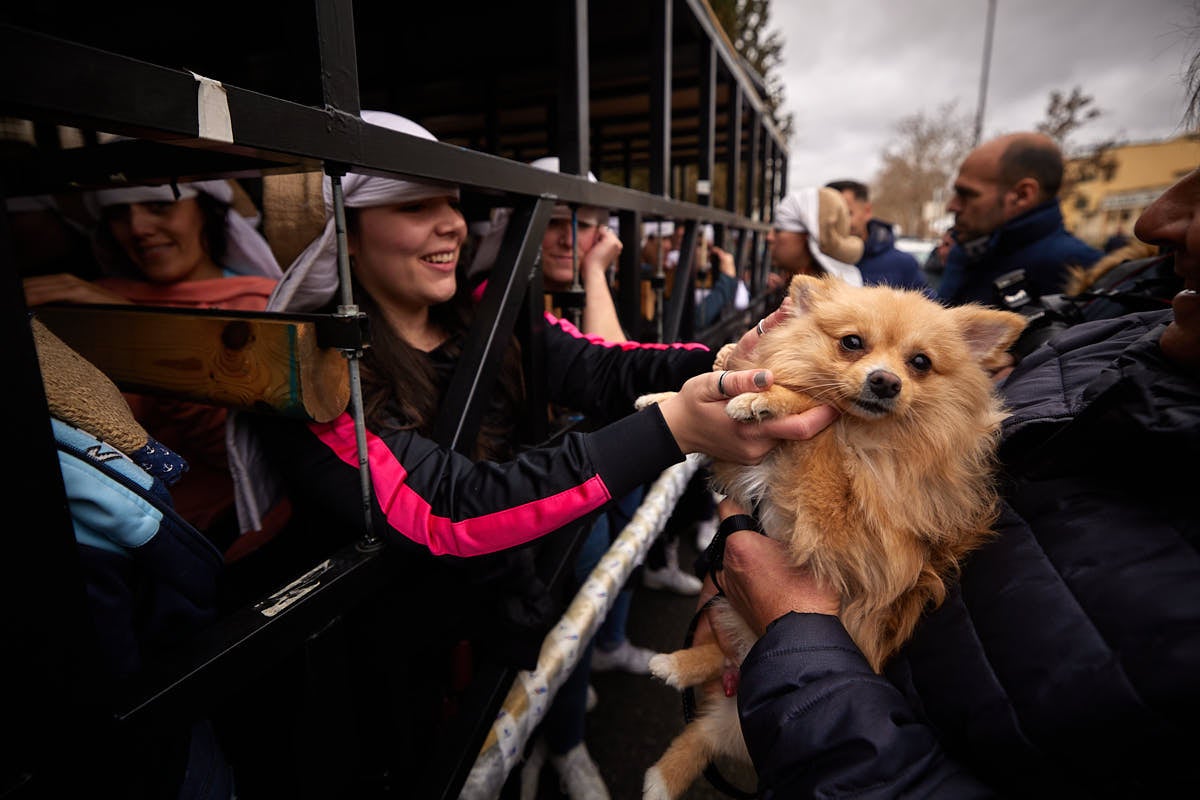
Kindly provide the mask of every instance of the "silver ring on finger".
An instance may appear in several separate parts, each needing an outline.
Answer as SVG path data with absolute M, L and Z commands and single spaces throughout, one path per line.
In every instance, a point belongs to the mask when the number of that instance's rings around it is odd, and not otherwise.
M 726 370 L 722 371 L 718 379 L 718 389 L 719 393 L 723 396 L 728 396 L 723 386 L 724 379 L 729 372 L 730 371 Z
M 759 320 L 756 326 L 756 331 L 760 337 L 765 334 L 764 323 L 765 318 Z

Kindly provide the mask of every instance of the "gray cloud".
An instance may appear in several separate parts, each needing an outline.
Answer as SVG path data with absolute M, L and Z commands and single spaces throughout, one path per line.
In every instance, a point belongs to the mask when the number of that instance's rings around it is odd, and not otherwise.
M 841 0 L 774 0 L 770 27 L 779 30 L 785 42 L 781 72 L 788 109 L 794 114 L 794 136 L 790 144 L 789 186 L 795 187 L 849 177 L 870 180 L 879 167 L 881 151 L 895 138 L 895 124 L 918 111 L 931 114 L 950 101 L 973 119 L 978 99 L 988 0 Z M 1113 136 L 1137 142 L 1181 134 L 1185 95 L 1181 74 L 1198 43 L 1200 5 L 1194 0 L 997 0 L 983 136 L 988 138 L 1002 132 L 1029 129 L 1042 120 L 1050 91 L 1080 87 L 1104 114 L 1078 132 L 1069 145 L 1081 146 Z

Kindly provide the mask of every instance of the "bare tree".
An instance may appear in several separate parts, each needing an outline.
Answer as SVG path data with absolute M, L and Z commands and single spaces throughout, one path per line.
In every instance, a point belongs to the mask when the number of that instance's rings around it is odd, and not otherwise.
M 770 30 L 770 0 L 710 0 L 710 5 L 718 21 L 734 45 L 736 51 L 761 77 L 765 87 L 766 100 L 773 119 L 786 139 L 790 137 L 793 119 L 792 113 L 782 113 L 785 97 L 784 87 L 778 69 L 781 63 L 783 39 L 779 30 Z
M 956 101 L 939 106 L 935 113 L 918 112 L 902 119 L 894 126 L 898 139 L 884 148 L 882 155 L 883 164 L 872 183 L 872 199 L 876 216 L 899 225 L 904 234 L 926 237 L 931 235 L 924 213 L 927 204 L 941 201 L 960 163 L 972 146 L 973 124 L 969 114 L 959 111 Z
M 1055 90 L 1050 93 L 1045 119 L 1036 126 L 1037 130 L 1052 137 L 1065 149 L 1070 135 L 1091 121 L 1101 116 L 1103 112 L 1092 105 L 1094 97 L 1083 94 L 1081 87 L 1075 86 L 1067 97 L 1062 92 Z
M 1047 105 L 1046 118 L 1036 126 L 1037 130 L 1054 138 L 1063 150 L 1068 159 L 1065 165 L 1063 180 L 1059 193 L 1060 203 L 1075 205 L 1086 219 L 1094 216 L 1098 209 L 1088 208 L 1087 196 L 1079 191 L 1079 185 L 1097 180 L 1110 181 L 1119 165 L 1112 150 L 1120 143 L 1115 139 L 1107 139 L 1072 152 L 1068 138 L 1104 113 L 1093 105 L 1094 98 L 1083 93 L 1082 88 L 1076 85 L 1068 95 L 1056 90 L 1051 92 Z

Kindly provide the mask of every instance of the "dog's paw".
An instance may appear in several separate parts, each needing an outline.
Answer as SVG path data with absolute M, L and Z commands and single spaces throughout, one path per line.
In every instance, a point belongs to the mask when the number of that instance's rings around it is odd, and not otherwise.
M 661 392 L 643 395 L 637 398 L 634 404 L 636 410 L 641 410 L 651 405 L 659 403 L 676 394 L 676 392 Z
M 682 677 L 677 667 L 673 654 L 662 653 L 652 656 L 648 664 L 651 674 L 663 681 L 668 685 L 677 688 L 682 688 Z
M 768 399 L 761 393 L 742 393 L 728 401 L 725 408 L 727 415 L 732 419 L 745 422 L 750 421 L 760 421 L 773 416 Z
M 645 773 L 642 800 L 673 800 L 667 787 L 666 782 L 661 770 L 657 766 L 653 766 Z

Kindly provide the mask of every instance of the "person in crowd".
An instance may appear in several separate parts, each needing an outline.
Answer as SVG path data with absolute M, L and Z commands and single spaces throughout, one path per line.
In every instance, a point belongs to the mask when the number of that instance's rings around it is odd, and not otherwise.
M 669 257 L 672 252 L 677 253 L 685 230 L 670 220 L 643 222 L 641 254 L 641 303 L 643 331 L 638 338 L 644 341 L 657 341 L 655 323 L 659 315 L 656 292 L 649 279 L 659 273 L 660 265 L 664 278 L 664 284 L 662 288 L 662 298 L 664 305 L 669 300 L 673 286 L 673 273 L 675 262 Z
M 94 251 L 102 276 L 88 281 L 71 272 L 39 275 L 24 279 L 25 300 L 31 308 L 50 302 L 153 305 L 201 309 L 263 310 L 282 273 L 266 241 L 253 224 L 234 208 L 235 190 L 229 181 L 215 180 L 167 186 L 143 186 L 102 190 L 91 193 L 84 199 L 98 220 L 93 237 Z M 127 393 L 126 398 L 139 422 L 166 446 L 179 453 L 189 464 L 188 472 L 171 488 L 175 509 L 223 550 L 233 545 L 241 532 L 235 514 L 233 485 L 226 450 L 224 408 Z M 258 541 L 272 534 L 287 520 L 288 507 L 286 501 L 275 506 L 253 540 Z
M 936 294 L 944 303 L 959 304 L 972 301 L 1002 306 L 993 282 L 1016 269 L 1024 270 L 1025 288 L 1034 298 L 1063 291 L 1069 266 L 1089 266 L 1100 258 L 1103 253 L 1074 237 L 1065 228 L 1057 197 L 1063 178 L 1063 156 L 1055 140 L 1041 133 L 1022 132 L 1005 135 L 982 144 L 969 153 L 959 168 L 947 210 L 954 215 L 955 245 L 949 254 Z
M 831 274 L 853 285 L 862 285 L 862 276 L 855 264 L 863 253 L 863 240 L 851 233 L 849 210 L 841 193 L 829 188 L 807 187 L 788 193 L 777 205 L 772 229 L 767 236 L 775 282 L 772 287 L 786 285 L 793 274 Z
M 684 528 L 689 526 L 698 512 L 681 498 L 681 504 L 677 505 L 659 536 L 651 545 L 641 569 L 642 584 L 650 589 L 670 591 L 687 596 L 697 595 L 701 587 L 700 581 L 680 564 L 680 537 Z M 669 220 L 644 222 L 642 233 L 641 272 L 644 278 L 657 274 L 660 265 L 664 274 L 663 301 L 669 300 L 675 267 L 678 262 L 678 251 L 685 233 L 684 227 Z M 654 325 L 660 314 L 656 306 L 656 293 L 647 279 L 642 281 L 642 312 L 644 329 L 641 339 L 656 343 L 660 336 Z M 594 668 L 602 671 L 605 667 L 605 659 L 594 660 Z
M 559 689 L 541 725 L 540 734 L 522 770 L 522 800 L 535 799 L 539 774 L 546 756 L 559 776 L 561 786 L 570 800 L 601 800 L 610 794 L 585 744 L 586 712 L 596 696 L 588 681 L 591 669 L 617 669 L 637 674 L 648 674 L 653 651 L 635 645 L 627 639 L 626 624 L 632 602 L 632 588 L 627 585 L 619 591 L 592 641 L 584 649 L 572 673 Z M 556 204 L 542 240 L 540 258 L 548 307 L 555 293 L 579 286 L 583 291 L 581 333 L 607 343 L 620 344 L 629 342 L 619 321 L 608 280 L 609 268 L 623 249 L 619 238 L 609 226 L 609 211 L 597 207 Z M 574 576 L 576 588 L 583 584 L 640 505 L 644 487 L 638 487 L 600 514 L 579 551 Z M 558 173 L 559 158 L 552 156 L 534 160 L 532 166 Z M 548 308 L 548 325 L 563 317 L 562 309 Z M 595 176 L 589 172 L 588 179 L 595 182 Z
M 463 599 L 462 581 L 429 580 L 451 568 L 477 575 L 512 569 L 495 557 L 528 554 L 542 538 L 629 495 L 688 453 L 702 449 L 732 460 L 753 462 L 765 456 L 779 438 L 806 437 L 815 417 L 784 418 L 753 429 L 729 420 L 723 410 L 727 396 L 771 385 L 769 372 L 712 373 L 714 354 L 699 346 L 628 348 L 594 340 L 559 320 L 548 320 L 542 333 L 549 400 L 611 424 L 593 431 L 568 431 L 550 445 L 517 452 L 502 462 L 492 456 L 496 449 L 476 446 L 473 459 L 450 450 L 428 438 L 445 389 L 445 365 L 455 363 L 468 329 L 458 276 L 458 262 L 467 231 L 455 186 L 352 174 L 343 178 L 347 239 L 355 300 L 372 321 L 372 346 L 364 352 L 361 371 L 372 490 L 369 503 L 372 534 L 389 544 L 398 566 L 415 565 L 413 578 L 426 588 L 432 634 L 443 636 L 441 596 L 463 608 L 465 618 L 503 647 L 512 637 L 514 608 L 527 615 L 545 601 L 535 573 L 517 572 L 512 580 L 477 584 L 471 598 L 493 597 L 486 608 Z M 280 475 L 312 540 L 327 550 L 366 533 L 353 419 L 349 411 L 331 422 L 305 424 L 267 416 L 247 420 L 275 472 Z M 338 289 L 333 219 L 290 267 L 268 304 L 270 310 L 301 311 L 329 308 Z M 515 380 L 493 395 L 496 434 L 522 400 Z M 365 121 L 431 140 L 433 135 L 410 120 L 383 112 L 363 111 Z M 631 413 L 635 399 L 646 392 L 679 387 L 679 394 L 660 405 Z M 430 701 L 431 690 L 416 691 L 399 674 L 386 677 L 417 704 Z M 535 663 L 539 637 L 532 651 L 514 658 L 526 669 Z M 758 334 L 752 329 L 738 345 L 752 349 Z M 423 706 L 413 705 L 412 719 L 424 719 Z M 498 435 L 493 443 L 502 448 L 511 441 Z M 412 678 L 418 682 L 435 677 L 424 672 Z M 326 184 L 327 210 L 333 193 Z
M 895 248 L 895 236 L 892 224 L 873 217 L 873 207 L 867 185 L 853 180 L 840 180 L 829 183 L 825 186 L 841 193 L 848 206 L 850 219 L 850 232 L 864 241 L 863 253 L 856 265 L 861 273 L 864 285 L 885 284 L 900 288 L 926 290 L 928 285 L 915 258 Z
M 733 255 L 715 244 L 715 230 L 711 224 L 704 224 L 698 232 L 694 268 L 697 275 L 694 303 L 694 327 L 697 332 L 717 322 L 726 308 L 746 308 L 749 302 L 749 292 L 744 282 L 740 279 Z M 678 251 L 674 251 L 673 261 L 678 262 Z
M 937 243 L 930 253 L 921 267 L 927 286 L 937 286 L 941 279 L 949 253 L 955 243 L 953 229 L 951 228 L 943 232 L 939 237 Z
M 881 676 L 873 673 L 837 618 L 837 595 L 788 562 L 778 544 L 747 530 L 730 534 L 716 579 L 734 608 L 762 635 L 741 665 L 738 704 L 743 731 L 763 788 L 779 797 L 846 795 L 862 797 L 1129 797 L 1190 796 L 1200 792 L 1199 734 L 1194 723 L 1200 700 L 1200 520 L 1192 507 L 1197 485 L 1195 470 L 1180 469 L 1200 457 L 1200 174 L 1197 169 L 1174 184 L 1139 217 L 1135 237 L 1168 253 L 1182 287 L 1166 310 L 1133 313 L 1073 325 L 1024 359 L 1000 385 L 1012 414 L 1003 425 L 1001 452 L 1003 502 L 993 540 L 967 558 L 960 580 L 943 605 L 922 620 L 912 639 Z M 1192 87 L 1200 87 L 1200 55 L 1191 70 Z

